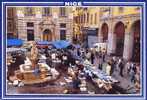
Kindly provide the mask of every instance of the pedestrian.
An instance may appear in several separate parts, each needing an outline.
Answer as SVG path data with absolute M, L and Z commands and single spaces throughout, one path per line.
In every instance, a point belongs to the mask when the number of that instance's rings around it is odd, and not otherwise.
M 73 54 L 76 56 L 78 56 L 76 47 L 73 51 Z M 72 51 L 72 50 L 71 49 L 71 51 Z
M 111 70 L 111 64 L 112 63 L 108 62 L 106 67 L 106 71 L 107 75 L 111 75 L 111 72 L 110 74 Z
M 102 70 L 102 59 L 99 59 L 99 69 Z
M 46 60 L 47 65 L 51 67 L 53 65 L 52 62 L 51 56 L 48 56 Z
M 67 54 L 64 54 L 62 57 L 64 65 L 67 66 L 68 64 L 68 59 Z
M 85 59 L 85 52 L 84 47 L 81 52 L 81 55 L 82 59 Z
M 116 68 L 116 62 L 117 64 L 115 57 L 113 57 L 111 61 L 111 70 L 110 74 L 112 75 L 114 71 Z
M 83 71 L 84 67 L 79 61 L 77 64 L 76 62 L 76 66 L 79 68 L 77 69 Z
M 106 50 L 107 49 L 103 48 L 102 55 L 103 62 L 105 62 Z
M 83 64 L 87 65 L 91 65 L 91 63 L 87 58 L 85 59 L 84 60 Z
M 119 59 L 119 63 L 118 66 L 120 69 L 120 73 L 119 73 L 121 77 L 123 77 L 123 73 L 124 65 L 122 59 Z
M 81 53 L 80 55 L 80 49 L 78 47 L 77 52 L 77 54 L 80 58 Z
M 126 65 L 127 71 L 127 73 L 128 75 L 131 69 L 131 62 L 129 60 Z
M 99 52 L 97 50 L 95 53 L 96 58 L 99 59 Z
M 68 57 L 68 61 L 71 65 L 75 65 L 75 60 L 70 53 Z
M 91 54 L 89 50 L 86 55 L 86 57 L 89 61 L 91 57 Z
M 130 72 L 131 82 L 135 83 L 135 73 L 133 69 L 132 68 Z
M 94 54 L 92 50 L 91 55 L 91 63 L 94 64 Z
M 54 60 L 56 59 L 56 53 L 54 51 L 51 55 L 51 59 Z
M 102 56 L 102 51 L 100 46 L 98 54 L 99 64 L 99 69 L 102 70 L 102 65 L 103 61 Z
M 72 79 L 73 91 L 71 92 L 75 93 L 79 93 L 80 89 L 79 84 L 80 86 L 81 82 L 79 78 L 78 77 L 78 72 L 75 72 L 75 76 L 72 77 Z
M 135 75 L 137 73 L 137 69 L 135 65 L 135 64 L 132 63 L 132 67 L 134 72 L 135 72 Z
M 45 54 L 48 54 L 48 48 L 46 47 L 44 51 Z
M 98 54 L 100 60 L 102 57 L 102 53 L 101 48 Z

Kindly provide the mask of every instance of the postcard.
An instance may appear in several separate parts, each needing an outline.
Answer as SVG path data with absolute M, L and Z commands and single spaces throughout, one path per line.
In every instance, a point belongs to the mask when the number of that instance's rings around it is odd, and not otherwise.
M 107 1 L 57 1 L 29 1 L 1 2 L 2 6 L 1 13 L 2 11 L 1 17 L 2 21 L 1 26 L 1 42 L 2 46 L 1 53 L 1 99 L 46 99 L 53 100 L 61 99 L 65 100 L 67 99 L 99 100 L 141 100 L 145 100 L 146 96 L 146 22 L 146 2 L 142 0 L 137 2 L 124 0 L 123 2 L 107 0 Z

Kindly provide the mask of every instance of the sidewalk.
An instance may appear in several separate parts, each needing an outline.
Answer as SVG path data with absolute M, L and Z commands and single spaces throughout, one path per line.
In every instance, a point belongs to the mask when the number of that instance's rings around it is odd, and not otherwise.
M 123 76 L 125 77 L 121 77 L 119 74 L 119 70 L 115 70 L 113 74 L 112 73 L 112 77 L 116 78 L 120 83 L 119 82 L 119 86 L 126 90 L 131 89 L 127 92 L 135 92 L 135 88 L 134 83 L 131 82 L 129 74 L 127 77 Z

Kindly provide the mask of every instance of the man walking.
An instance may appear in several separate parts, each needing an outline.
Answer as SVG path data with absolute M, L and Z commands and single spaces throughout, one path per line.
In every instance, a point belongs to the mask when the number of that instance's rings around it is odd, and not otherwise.
M 120 69 L 120 76 L 124 77 L 123 76 L 123 71 L 124 65 L 121 58 L 120 60 L 119 58 L 119 65 L 118 65 Z

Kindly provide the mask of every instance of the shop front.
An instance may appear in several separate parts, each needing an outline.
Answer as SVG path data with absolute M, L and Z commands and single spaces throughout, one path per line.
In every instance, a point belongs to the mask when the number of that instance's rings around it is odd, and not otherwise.
M 90 48 L 94 46 L 92 45 L 98 42 L 98 28 L 91 28 L 85 27 L 87 28 L 83 28 L 82 33 L 83 31 L 83 39 L 84 47 L 87 47 L 85 48 L 89 47 Z

